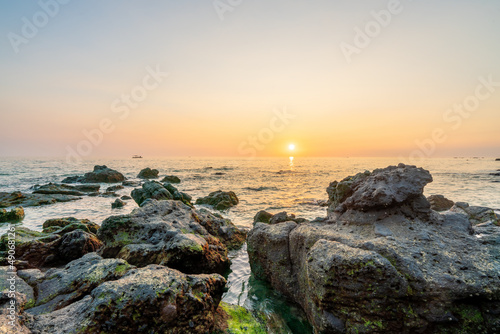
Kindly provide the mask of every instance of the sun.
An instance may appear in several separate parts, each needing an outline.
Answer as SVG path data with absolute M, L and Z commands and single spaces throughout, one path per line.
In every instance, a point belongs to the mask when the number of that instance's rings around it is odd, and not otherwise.
M 293 144 L 289 144 L 288 146 L 288 148 L 290 151 L 294 151 L 296 147 L 295 144 L 291 143 Z

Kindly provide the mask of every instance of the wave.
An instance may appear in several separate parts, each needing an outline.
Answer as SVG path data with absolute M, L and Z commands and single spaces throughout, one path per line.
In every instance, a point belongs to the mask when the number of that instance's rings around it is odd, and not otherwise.
M 242 188 L 246 190 L 256 191 L 260 191 L 269 190 L 278 191 L 279 189 L 275 187 L 268 187 L 263 186 L 256 188 L 252 187 L 248 187 Z

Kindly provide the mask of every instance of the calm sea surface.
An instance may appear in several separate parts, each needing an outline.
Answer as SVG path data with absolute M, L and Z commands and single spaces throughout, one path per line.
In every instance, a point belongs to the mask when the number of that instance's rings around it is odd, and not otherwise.
M 326 216 L 326 208 L 317 205 L 318 201 L 327 199 L 326 188 L 330 182 L 363 171 L 398 164 L 398 159 L 384 158 L 295 158 L 292 163 L 288 158 L 248 159 L 209 158 L 101 159 L 89 160 L 77 165 L 67 165 L 63 159 L 29 159 L 1 158 L 0 163 L 0 192 L 10 192 L 15 191 L 30 192 L 33 185 L 51 182 L 58 183 L 67 176 L 80 175 L 92 170 L 94 165 L 106 165 L 121 172 L 129 179 L 134 180 L 141 169 L 147 167 L 159 169 L 161 175 L 175 175 L 181 178 L 178 189 L 192 195 L 195 199 L 216 190 L 235 191 L 241 203 L 223 214 L 239 227 L 251 228 L 254 216 L 260 209 L 274 213 L 286 211 L 308 219 Z M 500 163 L 491 158 L 455 158 L 451 159 L 429 159 L 420 165 L 432 173 L 434 181 L 425 188 L 425 195 L 441 194 L 455 201 L 464 201 L 471 204 L 500 209 L 500 176 L 489 175 L 500 169 Z M 224 301 L 263 311 L 269 317 L 281 322 L 287 333 L 307 333 L 308 329 L 302 325 L 300 313 L 295 307 L 286 305 L 279 296 L 271 292 L 265 285 L 251 278 L 246 247 L 232 253 L 232 272 L 228 279 L 229 290 L 224 296 Z M 128 205 L 121 209 L 110 209 L 114 198 L 84 197 L 82 200 L 45 206 L 25 208 L 26 217 L 21 225 L 32 229 L 41 230 L 44 221 L 51 218 L 66 217 L 87 218 L 99 224 L 108 216 L 128 213 L 138 206 L 132 201 L 127 201 Z M 133 188 L 127 187 L 117 193 L 128 196 Z M 0 228 L 0 234 L 5 233 L 6 226 Z M 101 191 L 109 186 L 102 184 Z

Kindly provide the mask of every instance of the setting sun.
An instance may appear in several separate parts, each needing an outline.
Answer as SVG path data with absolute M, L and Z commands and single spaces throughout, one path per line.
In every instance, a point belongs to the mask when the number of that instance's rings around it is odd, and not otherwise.
M 295 150 L 295 144 L 289 144 L 288 149 L 291 151 Z

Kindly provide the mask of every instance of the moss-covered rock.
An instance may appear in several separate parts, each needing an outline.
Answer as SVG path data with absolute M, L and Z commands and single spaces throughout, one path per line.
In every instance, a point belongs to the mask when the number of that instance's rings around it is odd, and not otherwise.
M 18 222 L 24 219 L 25 215 L 24 210 L 22 207 L 17 207 L 13 209 L 9 211 L 8 211 L 4 209 L 0 209 L 0 223 L 7 222 Z
M 212 206 L 214 209 L 222 211 L 230 208 L 238 204 L 239 200 L 235 193 L 231 191 L 226 192 L 219 190 L 211 193 L 205 197 L 199 198 L 196 200 L 196 204 L 204 204 Z

